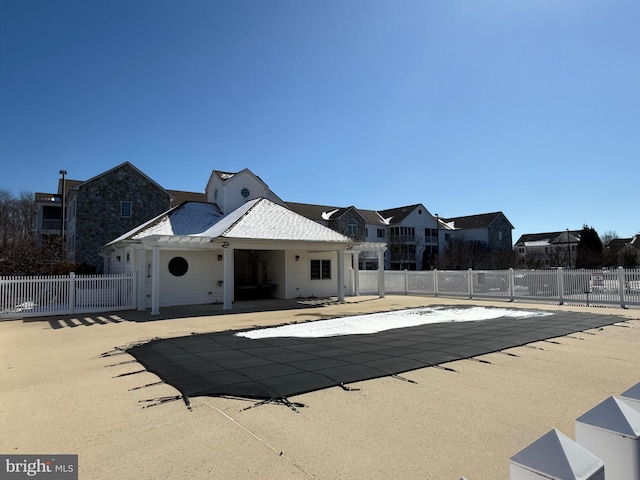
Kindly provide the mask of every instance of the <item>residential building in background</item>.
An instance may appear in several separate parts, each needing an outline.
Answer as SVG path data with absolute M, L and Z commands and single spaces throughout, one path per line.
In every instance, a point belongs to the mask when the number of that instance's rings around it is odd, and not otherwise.
M 605 265 L 608 266 L 621 266 L 631 268 L 640 266 L 640 233 L 630 238 L 615 238 L 610 240 L 604 247 Z
M 130 163 L 126 162 L 70 188 L 66 203 L 66 237 L 65 241 L 67 257 L 70 262 L 80 264 L 87 270 L 101 272 L 105 270 L 103 259 L 100 255 L 100 249 L 104 244 L 139 225 L 169 210 L 172 197 L 170 193 Z
M 515 244 L 514 249 L 518 257 L 518 265 L 524 268 L 549 268 L 558 267 L 575 268 L 577 253 L 577 247 L 580 241 L 581 230 L 564 230 L 566 231 L 526 234 L 521 236 Z
M 85 181 L 66 179 L 59 179 L 57 193 L 35 193 L 36 219 L 36 240 L 40 246 L 48 242 L 58 241 L 64 236 L 64 248 L 68 262 L 80 264 L 83 271 L 103 272 L 105 269 L 104 260 L 99 254 L 101 247 L 109 241 L 143 222 L 152 218 L 185 201 L 205 201 L 207 196 L 203 193 L 164 189 L 128 161 Z M 65 215 L 62 215 L 64 201 Z
M 46 244 L 51 244 L 57 242 L 62 236 L 64 232 L 62 209 L 63 201 L 68 195 L 69 189 L 80 183 L 81 181 L 65 179 L 66 180 L 59 179 L 56 193 L 49 193 L 35 192 L 35 235 L 37 246 L 40 247 Z
M 99 253 L 102 246 L 147 221 L 186 201 L 214 203 L 223 215 L 235 210 L 245 202 L 259 198 L 265 198 L 365 245 L 357 257 L 359 269 L 377 270 L 381 258 L 384 262 L 383 268 L 390 270 L 426 270 L 436 268 L 492 268 L 487 253 L 511 251 L 511 232 L 513 227 L 504 214 L 500 212 L 451 218 L 439 218 L 437 214 L 432 214 L 422 203 L 376 211 L 361 209 L 354 206 L 332 206 L 282 201 L 263 180 L 248 169 L 237 172 L 212 171 L 203 193 L 166 190 L 130 163 L 126 162 L 85 181 L 73 180 L 59 181 L 58 192 L 54 194 L 36 194 L 37 214 L 37 232 L 40 238 L 64 234 L 68 261 L 82 265 L 85 270 L 100 272 L 110 270 Z M 387 250 L 382 258 L 378 247 L 379 243 L 387 243 Z M 377 246 L 370 251 L 365 250 L 367 243 Z M 61 215 L 64 189 L 65 216 Z M 471 260 L 470 252 L 478 258 Z

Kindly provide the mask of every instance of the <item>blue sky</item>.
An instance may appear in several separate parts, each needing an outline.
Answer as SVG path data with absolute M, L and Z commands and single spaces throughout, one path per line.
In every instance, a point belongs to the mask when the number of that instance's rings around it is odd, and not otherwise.
M 637 0 L 315 0 L 102 0 L 0 0 L 0 190 L 54 192 L 60 169 L 68 170 L 68 178 L 84 180 L 128 160 L 167 189 L 202 191 L 212 170 L 253 170 L 285 201 L 382 209 L 418 203 L 446 218 L 502 210 L 514 225 L 514 242 L 522 233 L 579 229 L 585 224 L 626 237 L 640 231 L 640 4 Z

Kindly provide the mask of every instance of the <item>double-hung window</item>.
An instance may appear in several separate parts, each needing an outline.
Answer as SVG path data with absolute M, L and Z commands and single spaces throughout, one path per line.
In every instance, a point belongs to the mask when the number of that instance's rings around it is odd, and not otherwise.
M 316 280 L 331 279 L 331 260 L 311 260 L 311 279 Z

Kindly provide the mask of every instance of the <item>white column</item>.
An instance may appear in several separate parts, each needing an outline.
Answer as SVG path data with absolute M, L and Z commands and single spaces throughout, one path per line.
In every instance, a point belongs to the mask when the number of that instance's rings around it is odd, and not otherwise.
M 135 250 L 137 257 L 137 300 L 136 298 L 137 306 L 137 310 L 141 311 L 145 309 L 146 281 L 146 249 Z
M 564 271 L 563 267 L 558 267 L 557 272 L 557 280 L 558 290 L 559 300 L 559 304 L 562 305 L 564 304 Z
M 344 302 L 345 298 L 344 288 L 345 278 L 345 251 L 337 251 L 337 286 L 338 290 L 337 295 L 339 302 Z
M 70 271 L 69 276 L 69 313 L 74 315 L 75 311 L 75 298 L 76 284 L 75 273 Z
M 160 251 L 159 247 L 155 246 L 152 249 L 152 309 L 151 314 L 155 315 L 159 314 L 160 292 Z
M 352 259 L 354 274 L 354 279 L 353 283 L 354 293 L 355 297 L 360 295 L 359 286 L 359 269 L 358 258 L 359 254 L 360 253 L 356 252 L 352 254 Z
M 622 308 L 626 308 L 625 301 L 625 275 L 624 268 L 620 266 L 617 271 L 618 273 L 619 296 L 620 298 L 620 307 Z
M 380 299 L 385 297 L 384 273 L 384 252 L 380 251 L 378 253 L 378 291 Z
M 513 302 L 515 299 L 515 278 L 514 269 L 510 267 L 509 272 L 509 281 L 508 279 L 510 302 Z
M 232 247 L 223 248 L 223 298 L 224 296 L 223 305 L 223 309 L 232 309 L 234 290 L 234 251 Z

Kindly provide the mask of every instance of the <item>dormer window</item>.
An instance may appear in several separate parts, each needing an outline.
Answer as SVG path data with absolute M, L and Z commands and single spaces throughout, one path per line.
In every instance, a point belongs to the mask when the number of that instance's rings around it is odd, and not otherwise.
M 130 218 L 132 215 L 132 202 L 130 201 L 122 201 L 121 204 L 121 211 L 120 216 L 124 218 Z

